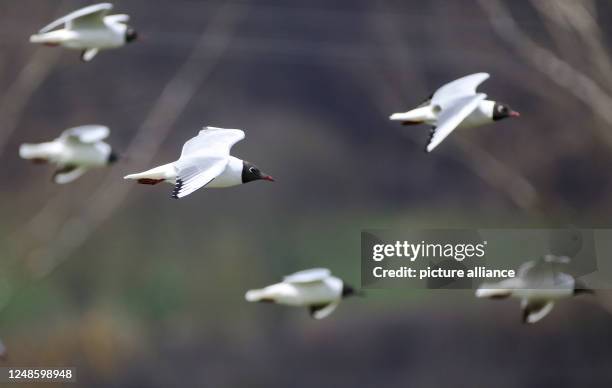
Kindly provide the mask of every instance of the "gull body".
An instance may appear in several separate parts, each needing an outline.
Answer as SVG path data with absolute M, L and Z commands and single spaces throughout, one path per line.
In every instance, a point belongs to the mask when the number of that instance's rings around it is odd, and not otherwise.
M 316 268 L 298 272 L 285 277 L 282 282 L 271 285 L 261 289 L 249 290 L 245 295 L 245 299 L 250 302 L 267 302 L 292 306 L 307 307 L 312 317 L 316 319 L 321 319 L 326 317 L 334 311 L 343 298 L 356 294 L 355 290 L 349 285 L 345 283 L 340 279 L 331 275 L 331 273 L 328 269 L 320 268 Z
M 485 283 L 476 290 L 477 298 L 501 299 L 511 297 L 521 299 L 522 319 L 524 323 L 535 323 L 545 317 L 552 309 L 556 301 L 570 298 L 581 293 L 593 293 L 593 291 L 587 288 L 572 276 L 558 270 L 558 266 L 569 262 L 568 257 L 559 257 L 552 255 L 546 255 L 541 260 L 525 262 L 519 269 L 516 277 L 493 283 Z
M 486 99 L 486 94 L 476 92 L 477 87 L 490 76 L 486 73 L 477 73 L 456 80 L 439 88 L 431 97 L 414 109 L 401 113 L 395 113 L 390 116 L 390 120 L 400 122 L 404 125 L 411 125 L 426 124 L 432 126 L 430 141 L 426 148 L 426 152 L 430 152 L 435 148 L 453 131 L 458 128 L 472 128 L 491 123 L 509 117 L 519 117 L 518 113 L 510 109 L 507 105 L 491 100 Z
M 127 175 L 124 179 L 130 179 L 140 181 L 137 183 L 146 184 L 155 184 L 161 181 L 176 186 L 178 170 L 175 163 L 173 162 L 139 173 Z M 224 188 L 242 184 L 242 174 L 244 167 L 244 162 L 236 157 L 230 156 L 227 164 L 224 170 L 214 179 L 205 186 L 208 188 Z
M 50 163 L 55 165 L 57 169 L 53 176 L 53 182 L 60 184 L 68 183 L 78 178 L 89 169 L 107 166 L 118 159 L 110 145 L 103 141 L 110 133 L 107 127 L 99 125 L 86 125 L 65 130 L 60 136 L 52 141 L 34 144 L 22 144 L 19 151 L 20 157 L 39 163 Z
M 124 14 L 108 15 L 113 6 L 109 3 L 101 3 L 79 9 L 51 23 L 30 37 L 30 42 L 54 46 L 60 46 L 70 49 L 82 50 L 82 60 L 87 62 L 92 60 L 100 50 L 119 48 L 137 39 L 137 34 L 135 30 L 126 24 L 129 20 L 129 16 Z
M 141 184 L 154 185 L 163 182 L 174 185 L 173 198 L 181 198 L 190 194 L 201 187 L 216 188 L 222 188 L 234 186 L 257 180 L 273 181 L 272 177 L 261 172 L 258 167 L 248 162 L 235 157 L 229 154 L 233 145 L 244 138 L 244 131 L 237 129 L 228 129 L 213 127 L 206 127 L 195 137 L 185 143 L 180 157 L 177 161 L 159 166 L 143 172 L 127 175 L 123 179 L 134 180 Z

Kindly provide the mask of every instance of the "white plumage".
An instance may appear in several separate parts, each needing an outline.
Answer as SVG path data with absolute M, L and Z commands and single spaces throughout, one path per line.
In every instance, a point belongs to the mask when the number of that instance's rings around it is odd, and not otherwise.
M 30 42 L 43 44 L 51 46 L 60 46 L 71 49 L 83 50 L 81 59 L 87 62 L 92 60 L 100 50 L 111 49 L 121 47 L 137 38 L 137 33 L 126 24 L 129 20 L 129 16 L 124 14 L 108 15 L 114 6 L 109 3 L 102 3 L 82 8 L 52 22 L 30 37 Z
M 571 275 L 561 272 L 558 267 L 569 262 L 568 257 L 559 257 L 552 255 L 546 255 L 540 260 L 527 262 L 521 265 L 517 272 L 518 276 L 495 283 L 483 283 L 476 291 L 476 297 L 496 299 L 511 297 L 520 299 L 524 323 L 534 323 L 540 320 L 552 310 L 555 301 L 569 298 L 581 292 L 592 293 L 592 291 L 579 285 Z
M 134 180 L 142 184 L 156 184 L 162 182 L 174 184 L 173 198 L 182 198 L 202 187 L 219 188 L 229 187 L 260 179 L 271 181 L 274 180 L 268 175 L 263 174 L 256 166 L 230 155 L 231 148 L 236 143 L 245 138 L 245 133 L 239 129 L 228 129 L 213 127 L 206 127 L 195 137 L 186 142 L 183 147 L 180 157 L 177 161 L 159 166 L 144 172 L 126 175 L 123 179 Z
M 68 129 L 53 141 L 35 144 L 21 144 L 19 151 L 20 157 L 42 163 L 52 163 L 58 167 L 53 177 L 54 183 L 63 184 L 72 182 L 86 172 L 88 169 L 105 166 L 116 161 L 117 157 L 112 151 L 111 146 L 103 141 L 110 133 L 109 128 L 101 125 L 87 125 Z
M 283 281 L 266 287 L 261 289 L 249 290 L 245 295 L 245 299 L 250 302 L 269 302 L 293 306 L 308 307 L 313 318 L 320 319 L 327 317 L 336 309 L 342 298 L 354 294 L 354 290 L 340 279 L 331 275 L 329 269 L 319 268 L 301 271 L 284 277 Z
M 396 113 L 390 116 L 390 120 L 399 121 L 404 125 L 428 124 L 433 126 L 429 143 L 426 148 L 426 152 L 430 152 L 436 147 L 457 128 L 468 128 L 482 125 L 508 117 L 515 117 L 520 115 L 505 105 L 494 101 L 486 100 L 486 94 L 476 92 L 477 87 L 490 77 L 488 73 L 477 73 L 456 80 L 441 87 L 426 101 L 416 108 L 404 113 Z

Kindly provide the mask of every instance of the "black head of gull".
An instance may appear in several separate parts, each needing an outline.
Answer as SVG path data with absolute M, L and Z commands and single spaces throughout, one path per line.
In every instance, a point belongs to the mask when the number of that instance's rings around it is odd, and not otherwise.
M 574 289 L 573 295 L 584 294 L 595 294 L 595 291 L 592 289 L 587 287 L 582 281 L 576 279 Z
M 138 34 L 135 29 L 131 28 L 133 27 L 128 27 L 126 30 L 125 35 L 125 39 L 126 43 L 129 43 L 137 40 L 138 38 Z
M 246 183 L 257 180 L 264 180 L 273 182 L 275 180 L 271 176 L 263 173 L 258 167 L 251 163 L 243 160 L 242 179 L 242 183 Z
M 345 298 L 351 296 L 364 296 L 363 292 L 359 290 L 355 290 L 351 285 L 344 283 L 343 282 L 342 293 L 342 298 Z
M 107 164 L 112 164 L 118 161 L 119 159 L 119 155 L 113 151 L 112 150 L 107 159 Z
M 496 102 L 494 106 L 492 119 L 495 121 L 501 120 L 510 117 L 520 117 L 520 113 L 512 110 L 508 105 L 501 103 Z

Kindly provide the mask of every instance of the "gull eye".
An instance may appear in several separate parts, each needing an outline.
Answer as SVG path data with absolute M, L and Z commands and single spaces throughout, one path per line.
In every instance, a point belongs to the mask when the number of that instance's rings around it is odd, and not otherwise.
M 254 167 L 250 167 L 249 170 L 250 173 L 255 174 L 259 171 Z

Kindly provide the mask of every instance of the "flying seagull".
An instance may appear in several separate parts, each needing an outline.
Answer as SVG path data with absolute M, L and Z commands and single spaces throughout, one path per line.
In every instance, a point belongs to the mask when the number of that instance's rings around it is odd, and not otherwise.
M 526 262 L 519 267 L 516 277 L 503 280 L 496 283 L 483 283 L 476 291 L 476 297 L 480 298 L 501 299 L 511 297 L 521 299 L 522 319 L 524 323 L 534 323 L 539 321 L 552 310 L 555 301 L 569 298 L 575 295 L 583 293 L 594 294 L 593 290 L 589 289 L 571 275 L 561 272 L 558 267 L 569 262 L 569 258 L 562 256 L 546 255 L 539 260 Z
M 230 156 L 230 151 L 233 145 L 244 138 L 245 134 L 242 130 L 211 127 L 206 127 L 195 137 L 187 141 L 184 145 L 180 157 L 177 161 L 153 168 L 144 172 L 127 175 L 124 179 L 134 180 L 142 184 L 154 185 L 161 182 L 166 182 L 175 185 L 172 195 L 173 198 L 182 198 L 202 187 L 221 188 L 233 186 L 257 180 L 275 181 L 272 177 L 261 172 L 259 168 L 249 162 Z
M 475 127 L 510 117 L 520 117 L 519 113 L 512 110 L 505 104 L 485 99 L 487 95 L 483 93 L 477 93 L 476 88 L 491 76 L 486 73 L 477 73 L 460 78 L 441 87 L 428 99 L 416 108 L 404 113 L 395 113 L 390 116 L 390 120 L 399 121 L 404 125 L 410 125 L 427 124 L 433 126 L 430 139 L 425 152 L 430 152 L 442 142 L 455 128 L 468 128 Z
M 51 163 L 58 166 L 52 178 L 55 183 L 62 184 L 72 182 L 85 173 L 88 169 L 107 166 L 117 161 L 118 157 L 112 150 L 111 146 L 103 141 L 110 133 L 109 127 L 99 125 L 85 125 L 65 130 L 59 137 L 50 142 L 35 144 L 21 144 L 19 151 L 20 157 L 38 163 Z
M 337 277 L 332 276 L 330 270 L 323 268 L 315 268 L 294 273 L 285 277 L 282 282 L 268 286 L 262 289 L 251 290 L 246 293 L 245 297 L 248 302 L 268 302 L 293 306 L 300 306 L 308 308 L 311 316 L 316 319 L 321 319 L 326 317 L 334 311 L 342 299 L 349 296 L 358 294 L 360 293 Z
M 108 15 L 114 5 L 108 3 L 101 3 L 82 8 L 56 20 L 43 28 L 38 33 L 30 36 L 30 42 L 39 43 L 50 46 L 60 46 L 71 49 L 82 50 L 81 59 L 86 62 L 91 61 L 100 50 L 111 49 L 121 47 L 130 42 L 135 41 L 138 37 L 137 32 L 127 24 L 130 15 L 122 14 Z

